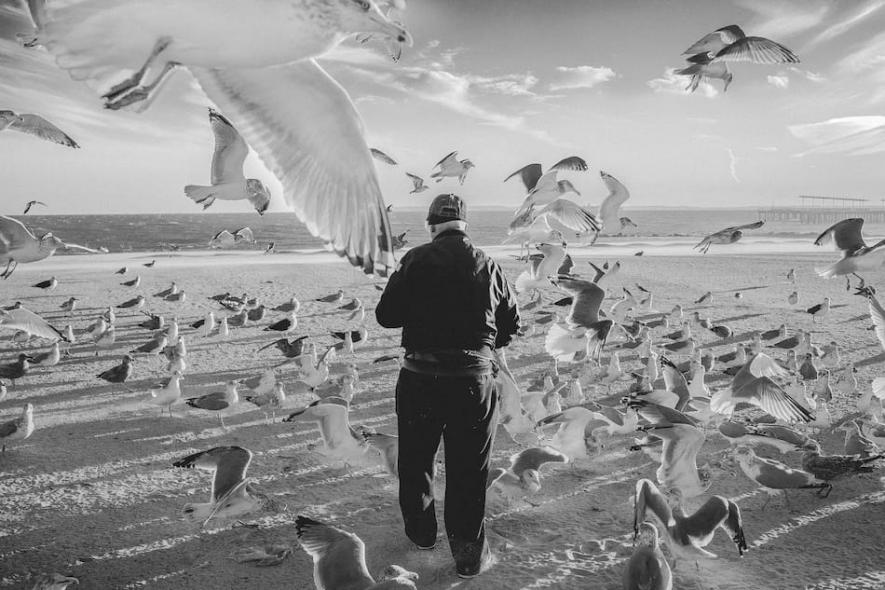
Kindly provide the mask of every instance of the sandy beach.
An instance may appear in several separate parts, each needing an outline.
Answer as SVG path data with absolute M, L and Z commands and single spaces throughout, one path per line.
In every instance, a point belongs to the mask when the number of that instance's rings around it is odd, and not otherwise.
M 224 413 L 225 430 L 215 416 L 177 403 L 170 418 L 148 402 L 150 388 L 167 377 L 164 359 L 140 357 L 125 388 L 98 380 L 96 374 L 117 364 L 125 353 L 150 339 L 142 313 L 118 309 L 115 347 L 94 357 L 93 345 L 79 343 L 53 368 L 34 368 L 0 403 L 0 422 L 16 417 L 27 401 L 35 405 L 36 432 L 24 442 L 12 442 L 0 461 L 0 587 L 29 588 L 28 574 L 54 571 L 79 578 L 81 589 L 313 588 L 313 564 L 295 540 L 294 520 L 299 512 L 354 532 L 365 541 L 368 566 L 373 574 L 392 562 L 419 573 L 419 589 L 510 590 L 521 588 L 618 589 L 623 568 L 632 551 L 632 494 L 637 478 L 653 478 L 656 467 L 646 455 L 628 451 L 630 437 L 611 439 L 597 459 L 543 469 L 542 490 L 528 503 L 489 498 L 487 530 L 497 562 L 489 572 L 473 580 L 458 580 L 443 533 L 435 551 L 417 552 L 403 534 L 395 482 L 373 458 L 348 468 L 317 453 L 318 429 L 299 423 L 267 422 L 262 411 L 245 402 Z M 261 330 L 283 314 L 269 312 L 263 321 L 231 331 L 230 339 L 204 338 L 187 325 L 207 314 L 233 315 L 206 298 L 219 292 L 246 293 L 273 307 L 295 295 L 303 302 L 295 335 L 308 335 L 321 348 L 333 342 L 329 331 L 357 328 L 337 306 L 313 301 L 339 289 L 366 302 L 369 342 L 351 354 L 340 354 L 331 372 L 355 362 L 360 378 L 350 414 L 351 423 L 395 435 L 394 390 L 398 368 L 394 363 L 372 364 L 377 356 L 399 353 L 399 331 L 380 329 L 371 312 L 380 295 L 373 281 L 330 254 L 264 256 L 255 252 L 179 254 L 149 253 L 59 257 L 21 267 L 0 286 L 0 304 L 20 300 L 59 328 L 83 329 L 107 308 L 142 293 L 148 300 L 145 310 L 179 320 L 187 340 L 189 366 L 181 387 L 186 398 L 221 389 L 227 380 L 253 377 L 284 360 L 276 350 L 256 351 L 277 336 Z M 790 492 L 793 513 L 776 497 L 763 512 L 764 493 L 737 468 L 722 462 L 727 444 L 711 430 L 697 463 L 711 465 L 714 480 L 709 492 L 735 499 L 742 509 L 749 551 L 740 559 L 730 538 L 720 531 L 709 548 L 720 558 L 681 563 L 674 573 L 674 588 L 717 590 L 885 587 L 883 505 L 885 498 L 885 470 L 837 480 L 828 499 L 804 490 Z M 603 283 L 611 296 L 638 283 L 654 293 L 654 309 L 668 312 L 678 303 L 742 334 L 786 325 L 813 331 L 815 344 L 838 342 L 845 362 L 857 363 L 858 390 L 835 369 L 832 418 L 854 411 L 856 401 L 880 373 L 882 350 L 871 330 L 866 300 L 845 290 L 845 280 L 822 280 L 812 269 L 835 256 L 831 252 L 767 254 L 717 247 L 708 255 L 659 255 L 638 257 L 605 249 L 603 256 L 621 255 L 621 273 Z M 249 474 L 261 489 L 286 506 L 285 512 L 243 518 L 245 524 L 211 521 L 202 532 L 179 515 L 185 502 L 206 502 L 211 484 L 207 471 L 173 469 L 174 460 L 219 445 L 242 445 L 255 453 Z M 541 329 L 510 346 L 508 360 L 523 389 L 550 364 Z M 238 548 L 269 543 L 291 544 L 294 553 L 276 567 L 254 567 L 228 558 Z M 503 466 L 519 447 L 499 427 L 492 466 Z M 11 362 L 21 350 L 46 350 L 35 343 L 15 344 L 2 332 L 0 362 Z M 583 388 L 589 399 L 615 400 L 627 389 L 627 380 L 609 391 L 588 381 Z M 587 259 L 601 264 L 599 250 L 574 249 L 575 272 L 590 275 Z M 175 281 L 188 294 L 185 301 L 173 304 L 151 296 Z M 818 324 L 803 310 L 831 296 L 832 312 Z M 842 435 L 824 429 L 818 437 L 827 453 L 842 451 Z M 492 250 L 512 281 L 522 268 L 505 250 Z M 48 293 L 28 286 L 53 274 L 59 287 Z M 278 369 L 279 380 L 290 386 L 298 377 L 294 364 Z M 71 295 L 82 300 L 71 316 L 58 308 Z M 707 376 L 711 390 L 724 385 L 727 379 L 718 372 Z M 639 368 L 635 353 L 621 355 L 625 370 Z M 290 395 L 287 411 L 314 398 Z M 119 285 L 137 274 L 143 279 L 138 290 Z M 705 346 L 716 346 L 717 336 L 708 332 L 698 337 Z M 776 457 L 798 467 L 799 452 Z M 713 300 L 696 307 L 691 303 L 710 290 Z M 622 336 L 616 334 L 602 355 L 604 362 Z M 543 294 L 548 303 L 563 296 L 552 287 Z M 796 286 L 784 278 L 790 268 L 796 268 Z M 791 306 L 786 298 L 795 288 L 800 302 Z M 125 278 L 112 273 L 122 265 L 130 268 Z M 441 499 L 444 472 L 436 483 Z M 535 311 L 523 314 L 530 324 Z

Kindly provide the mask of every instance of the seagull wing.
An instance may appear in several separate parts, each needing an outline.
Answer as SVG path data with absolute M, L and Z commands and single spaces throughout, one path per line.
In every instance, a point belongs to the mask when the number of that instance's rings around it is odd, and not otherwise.
M 820 246 L 832 239 L 838 249 L 844 252 L 852 252 L 858 249 L 866 246 L 862 233 L 864 222 L 863 218 L 848 218 L 840 221 L 828 228 L 817 237 L 814 244 Z
M 749 403 L 761 408 L 770 415 L 788 422 L 810 422 L 814 417 L 791 397 L 776 383 L 767 377 L 758 377 L 746 383 L 742 387 L 732 390 L 732 398 L 737 402 Z
M 732 62 L 752 62 L 762 64 L 799 63 L 799 58 L 790 50 L 784 46 L 773 41 L 762 37 L 744 37 L 718 51 L 713 59 Z
M 312 234 L 326 241 L 332 249 L 368 274 L 375 273 L 385 277 L 394 268 L 392 238 L 386 208 L 363 132 L 362 121 L 346 92 L 314 60 L 305 60 L 283 67 L 247 70 L 191 69 L 209 97 L 218 104 L 283 185 L 285 199 Z
M 245 479 L 245 475 L 252 458 L 252 453 L 247 448 L 235 447 L 218 447 L 209 451 L 216 456 L 216 469 L 213 482 L 212 497 L 214 501 L 218 501 Z
M 5 216 L 0 216 L 0 257 L 5 257 L 15 250 L 20 248 L 37 239 L 31 230 L 21 222 L 13 218 Z
M 577 156 L 572 156 L 563 159 L 550 167 L 550 170 L 588 171 L 588 165 L 585 160 Z
M 38 315 L 22 307 L 6 311 L 0 311 L 0 328 L 14 329 L 24 331 L 36 337 L 57 340 L 66 340 L 63 334 Z
M 453 151 L 440 160 L 434 167 L 435 168 L 440 167 L 438 168 L 444 169 L 449 166 L 456 166 L 460 164 L 457 159 L 457 151 Z
M 538 470 L 544 463 L 551 462 L 557 462 L 568 463 L 568 457 L 564 454 L 550 447 L 534 447 L 523 450 L 519 453 L 515 454 L 511 457 L 511 470 L 517 477 L 521 477 L 523 472 L 529 469 Z
M 299 515 L 296 520 L 296 535 L 303 548 L 314 559 L 314 578 L 319 588 L 335 589 L 340 588 L 366 589 L 374 585 L 374 580 L 369 573 L 365 561 L 365 545 L 359 537 L 335 527 Z
M 578 232 L 585 232 L 598 231 L 601 227 L 598 219 L 590 212 L 569 199 L 559 198 L 553 201 L 538 211 L 537 216 L 548 215 L 558 221 L 563 225 L 572 230 Z
M 598 212 L 599 218 L 606 224 L 613 223 L 618 221 L 618 213 L 621 206 L 630 198 L 630 194 L 626 187 L 612 175 L 601 171 L 600 176 L 602 180 L 606 185 L 609 191 L 609 195 L 604 200 L 600 206 Z
M 42 139 L 51 141 L 67 147 L 76 148 L 81 147 L 73 139 L 49 121 L 37 115 L 31 114 L 22 114 L 9 125 L 9 129 L 14 130 L 33 135 Z
M 504 179 L 504 182 L 506 182 L 515 176 L 519 175 L 527 191 L 530 191 L 534 189 L 542 175 L 543 171 L 541 164 L 537 163 L 532 163 L 514 172 Z
M 561 276 L 556 279 L 556 284 L 565 291 L 571 294 L 574 298 L 568 318 L 569 322 L 579 326 L 589 327 L 599 321 L 599 309 L 605 297 L 605 290 L 593 283 L 584 280 Z
M 216 185 L 226 183 L 244 182 L 245 178 L 243 171 L 243 166 L 248 153 L 248 146 L 229 120 L 216 110 L 209 108 L 209 118 L 215 140 L 215 150 L 213 156 L 211 168 L 211 184 Z
M 639 479 L 636 483 L 635 491 L 634 514 L 634 535 L 638 532 L 639 524 L 645 520 L 645 516 L 648 510 L 652 511 L 664 527 L 668 528 L 674 524 L 672 511 L 665 497 L 651 480 L 645 479 Z
M 716 52 L 746 36 L 740 27 L 736 25 L 729 25 L 706 35 L 696 42 L 682 53 L 694 55 L 701 53 Z
M 382 151 L 378 149 L 374 148 L 370 148 L 370 152 L 373 157 L 377 160 L 381 162 L 389 165 L 394 166 L 398 165 L 397 161 Z
M 875 332 L 881 346 L 885 349 L 885 310 L 872 294 L 869 297 L 869 309 L 870 315 L 875 327 Z
M 421 177 L 411 173 L 406 172 L 406 176 L 412 181 L 414 189 L 419 189 L 424 185 L 424 181 Z
M 248 227 L 244 227 L 237 230 L 233 234 L 235 238 L 238 237 L 245 241 L 250 242 L 255 242 L 253 231 Z
M 734 226 L 727 228 L 719 233 L 733 233 L 734 231 L 750 229 L 757 229 L 763 226 L 765 222 L 764 220 L 760 220 L 755 222 L 738 226 Z
M 100 250 L 95 249 L 80 245 L 71 243 L 63 243 L 61 248 L 65 250 L 78 250 L 90 253 L 96 254 L 105 253 Z

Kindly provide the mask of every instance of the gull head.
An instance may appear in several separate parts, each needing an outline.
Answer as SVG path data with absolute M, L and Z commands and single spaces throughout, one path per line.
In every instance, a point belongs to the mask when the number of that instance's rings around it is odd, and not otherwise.
M 539 492 L 541 488 L 540 477 L 539 471 L 534 469 L 528 469 L 523 472 L 521 479 L 522 486 L 528 493 L 533 494 Z
M 246 184 L 246 188 L 247 198 L 259 214 L 263 215 L 269 205 L 271 197 L 270 192 L 264 184 L 259 179 L 247 179 Z
M 655 548 L 658 546 L 659 541 L 657 528 L 651 523 L 647 521 L 645 521 L 639 524 L 636 536 L 634 542 L 634 546 L 645 546 Z
M 266 494 L 261 492 L 250 482 L 246 484 L 246 491 L 248 495 L 254 503 L 254 510 L 275 513 L 283 512 L 287 510 L 287 505 L 272 498 Z
M 413 40 L 411 36 L 402 25 L 392 20 L 381 11 L 373 0 L 329 0 L 329 4 L 337 14 L 339 25 L 342 31 L 350 33 L 362 33 L 377 34 L 408 46 L 412 46 Z
M 400 579 L 419 580 L 419 574 L 408 570 L 396 564 L 385 567 L 382 571 L 379 572 L 378 578 L 382 581 Z
M 65 246 L 64 242 L 50 232 L 43 235 L 40 239 L 39 246 L 41 250 L 53 252 L 57 249 Z
M 475 163 L 474 165 L 471 160 L 467 159 L 466 159 L 461 162 L 461 164 L 464 169 L 468 169 L 473 168 L 475 167 Z

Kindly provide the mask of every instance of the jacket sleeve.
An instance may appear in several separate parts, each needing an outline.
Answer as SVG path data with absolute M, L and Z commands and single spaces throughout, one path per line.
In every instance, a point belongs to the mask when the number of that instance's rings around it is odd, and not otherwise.
M 406 257 L 401 258 L 400 267 L 391 275 L 375 309 L 376 320 L 380 326 L 387 328 L 399 328 L 404 326 L 408 306 L 407 285 L 404 273 L 405 269 Z
M 495 316 L 497 332 L 495 346 L 497 348 L 505 347 L 510 343 L 520 327 L 520 317 L 517 305 L 517 299 L 501 268 L 496 263 L 492 262 L 492 281 L 499 296 Z

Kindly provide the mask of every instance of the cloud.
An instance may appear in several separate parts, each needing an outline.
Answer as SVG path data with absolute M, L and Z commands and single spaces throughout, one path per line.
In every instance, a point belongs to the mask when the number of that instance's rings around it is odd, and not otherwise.
M 868 17 L 885 6 L 885 0 L 871 0 L 861 4 L 842 18 L 825 29 L 812 40 L 809 45 L 815 45 L 832 39 L 845 33 L 862 22 Z
M 854 156 L 885 152 L 885 116 L 852 116 L 848 117 L 833 118 L 819 122 L 789 126 L 788 129 L 793 136 L 813 146 L 811 149 L 795 155 L 799 157 L 815 153 L 841 153 Z
M 690 77 L 676 74 L 676 68 L 666 68 L 663 78 L 656 78 L 648 81 L 646 85 L 656 93 L 673 94 L 688 96 L 692 94 L 686 90 Z M 719 92 L 709 83 L 703 80 L 699 85 L 697 91 L 707 98 L 714 98 Z
M 554 91 L 573 89 L 589 89 L 606 82 L 616 77 L 616 73 L 611 68 L 604 66 L 599 67 L 585 65 L 573 67 L 563 66 L 556 67 L 556 80 L 550 83 L 549 90 Z
M 780 148 L 773 146 L 757 146 L 755 149 L 759 151 L 770 153 L 778 152 Z
M 757 17 L 745 27 L 748 35 L 754 35 L 770 37 L 777 41 L 782 37 L 789 37 L 809 30 L 821 24 L 833 5 L 822 0 L 737 0 L 738 5 L 754 13 Z
M 790 81 L 788 76 L 783 74 L 777 75 L 768 75 L 767 78 L 768 83 L 778 88 L 785 89 L 789 87 L 789 83 Z
M 789 66 L 789 71 L 798 75 L 814 83 L 821 83 L 826 81 L 826 78 L 821 74 L 805 70 L 799 68 L 794 66 Z

